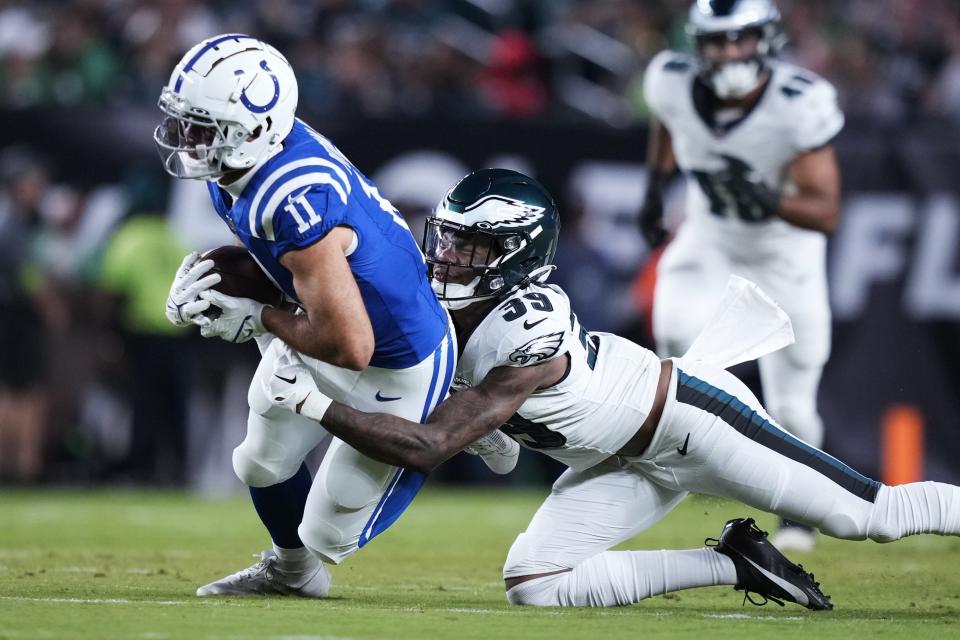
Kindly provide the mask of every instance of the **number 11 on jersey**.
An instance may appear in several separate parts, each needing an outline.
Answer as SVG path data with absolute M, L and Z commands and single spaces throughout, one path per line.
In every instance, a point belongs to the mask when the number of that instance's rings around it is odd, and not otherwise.
M 306 190 L 294 198 L 290 199 L 284 208 L 294 219 L 297 223 L 297 232 L 302 233 L 318 223 L 322 220 L 321 216 L 317 213 L 306 197 Z M 301 208 L 307 215 L 306 220 L 300 212 Z

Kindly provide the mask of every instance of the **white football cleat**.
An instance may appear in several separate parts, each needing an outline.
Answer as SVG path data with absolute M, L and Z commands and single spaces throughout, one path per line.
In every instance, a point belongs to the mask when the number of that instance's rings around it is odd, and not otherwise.
M 261 561 L 250 567 L 198 588 L 196 594 L 201 597 L 214 596 L 284 595 L 318 599 L 327 597 L 332 580 L 332 576 L 321 561 L 317 560 L 317 567 L 304 575 L 284 573 L 277 565 L 278 558 L 274 550 L 270 549 L 261 552 Z
M 464 451 L 473 455 L 479 455 L 490 470 L 497 474 L 504 475 L 511 472 L 517 464 L 520 448 L 517 442 L 500 431 L 496 430 L 465 447 Z

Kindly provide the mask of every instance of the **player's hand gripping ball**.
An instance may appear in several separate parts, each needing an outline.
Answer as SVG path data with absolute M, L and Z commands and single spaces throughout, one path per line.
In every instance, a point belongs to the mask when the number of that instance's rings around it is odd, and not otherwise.
M 252 299 L 263 304 L 279 308 L 284 305 L 285 297 L 282 291 L 278 289 L 255 260 L 244 247 L 226 245 L 212 250 L 203 255 L 201 260 L 212 260 L 214 264 L 208 273 L 220 275 L 220 281 L 209 288 L 231 297 Z M 210 319 L 215 319 L 221 315 L 221 308 L 212 305 L 202 313 Z

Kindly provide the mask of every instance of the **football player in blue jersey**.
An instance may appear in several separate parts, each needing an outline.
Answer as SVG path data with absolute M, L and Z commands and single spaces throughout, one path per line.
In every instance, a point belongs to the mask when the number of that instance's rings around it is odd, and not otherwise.
M 233 452 L 233 466 L 239 478 L 249 486 L 253 502 L 274 543 L 256 565 L 199 588 L 197 595 L 285 594 L 325 598 L 332 578 L 322 562 L 338 564 L 396 520 L 422 485 L 425 475 L 372 460 L 334 438 L 314 479 L 302 460 L 329 435 L 318 423 L 273 406 L 263 389 L 280 361 L 299 360 L 323 392 L 361 410 L 383 411 L 422 423 L 445 396 L 455 367 L 457 350 L 447 314 L 430 287 L 424 258 L 401 215 L 331 142 L 295 117 L 298 97 L 296 77 L 287 60 L 275 48 L 246 35 L 230 34 L 207 39 L 190 50 L 175 67 L 158 101 L 165 116 L 153 135 L 166 170 L 176 177 L 206 180 L 217 213 L 275 283 L 300 307 L 296 313 L 213 291 L 220 278 L 197 253 L 187 256 L 172 285 L 166 315 L 176 325 L 200 325 L 202 335 L 238 342 L 256 339 L 263 357 L 247 394 L 250 407 L 246 439 Z M 502 436 L 479 444 L 482 453 L 511 467 L 518 451 Z M 222 310 L 218 316 L 203 313 L 213 305 Z

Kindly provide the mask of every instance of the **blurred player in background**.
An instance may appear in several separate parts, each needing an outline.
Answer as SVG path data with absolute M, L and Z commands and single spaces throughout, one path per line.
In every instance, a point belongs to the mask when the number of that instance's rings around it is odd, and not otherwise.
M 166 170 L 176 177 L 206 180 L 216 212 L 285 294 L 301 306 L 300 314 L 269 307 L 249 299 L 228 297 L 212 289 L 222 276 L 208 273 L 214 263 L 189 254 L 176 276 L 167 304 L 167 316 L 175 325 L 198 324 L 203 335 L 240 343 L 255 338 L 263 356 L 248 393 L 250 409 L 245 440 L 233 452 L 236 475 L 248 486 L 255 507 L 274 543 L 256 565 L 200 588 L 197 595 L 287 594 L 325 598 L 332 578 L 321 561 L 339 563 L 396 520 L 421 487 L 426 475 L 374 461 L 334 438 L 313 481 L 303 459 L 329 435 L 318 423 L 273 406 L 262 391 L 282 355 L 297 352 L 308 366 L 313 383 L 333 397 L 358 408 L 389 412 L 421 423 L 445 396 L 455 366 L 456 347 L 448 316 L 432 291 L 422 254 L 400 214 L 331 142 L 295 117 L 298 97 L 296 78 L 287 60 L 275 48 L 248 36 L 233 34 L 210 38 L 191 49 L 174 69 L 158 103 L 165 116 L 154 135 Z M 204 314 L 214 305 L 221 314 Z
M 693 587 L 725 584 L 815 609 L 832 608 L 811 575 L 782 556 L 750 520 L 729 521 L 714 548 L 650 551 L 609 550 L 658 522 L 690 492 L 727 497 L 759 509 L 799 519 L 837 538 L 886 542 L 922 532 L 960 535 L 960 487 L 930 481 L 886 487 L 781 430 L 744 384 L 722 368 L 771 351 L 791 342 L 790 321 L 783 312 L 747 280 L 732 278 L 731 292 L 684 357 L 661 360 L 654 353 L 614 334 L 588 332 L 578 321 L 563 290 L 547 283 L 559 231 L 559 215 L 549 193 L 537 182 L 512 170 L 488 169 L 470 174 L 453 188 L 426 224 L 424 248 L 436 290 L 451 310 L 461 347 L 454 392 L 423 425 L 390 415 L 361 413 L 325 397 L 296 359 L 269 380 L 267 394 L 277 405 L 317 420 L 368 455 L 390 463 L 428 471 L 477 438 L 501 429 L 522 443 L 568 465 L 528 527 L 513 543 L 503 570 L 509 602 L 543 606 L 623 606 L 657 594 Z
M 661 245 L 667 237 L 663 222 L 663 195 L 668 181 L 679 166 L 687 178 L 686 219 L 659 261 L 653 311 L 653 330 L 661 356 L 683 354 L 719 301 L 729 274 L 737 274 L 759 284 L 789 315 L 796 330 L 796 343 L 758 360 L 765 405 L 785 429 L 818 449 L 823 443 L 823 425 L 817 407 L 818 386 L 830 346 L 830 316 L 825 268 L 826 237 L 837 227 L 840 209 L 840 179 L 832 141 L 845 123 L 832 86 L 817 75 L 774 58 L 783 40 L 778 28 L 779 12 L 769 0 L 699 0 L 690 8 L 688 30 L 696 43 L 694 55 L 663 51 L 649 64 L 644 81 L 645 98 L 656 120 L 651 124 L 648 153 L 650 182 L 641 211 L 641 230 L 652 248 Z M 814 546 L 813 530 L 785 520 L 774 542 L 785 549 L 808 550 Z

